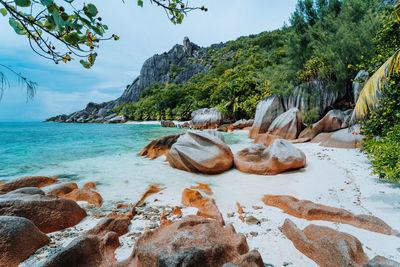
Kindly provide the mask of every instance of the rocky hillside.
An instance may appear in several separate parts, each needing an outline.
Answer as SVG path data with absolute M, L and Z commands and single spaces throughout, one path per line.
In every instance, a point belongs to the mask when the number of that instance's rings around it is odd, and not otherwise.
M 95 103 L 88 103 L 85 109 L 81 110 L 69 115 L 60 115 L 47 119 L 47 121 L 88 123 L 89 122 L 104 122 L 117 123 L 122 122 L 126 119 L 116 114 L 109 114 L 111 110 L 119 106 L 129 103 L 134 103 L 139 101 L 141 95 L 147 87 L 151 86 L 156 83 L 163 84 L 168 83 L 181 84 L 187 82 L 194 76 L 200 73 L 206 73 L 211 70 L 209 66 L 205 66 L 196 62 L 205 57 L 210 49 L 220 49 L 226 45 L 222 43 L 213 45 L 204 49 L 191 41 L 186 36 L 183 41 L 183 45 L 176 44 L 169 51 L 162 54 L 157 54 L 146 60 L 141 69 L 140 74 L 131 84 L 127 86 L 122 95 L 117 99 L 99 104 Z

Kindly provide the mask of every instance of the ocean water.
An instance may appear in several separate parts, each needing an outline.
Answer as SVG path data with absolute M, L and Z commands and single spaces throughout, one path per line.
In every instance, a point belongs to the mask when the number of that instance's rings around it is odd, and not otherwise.
M 18 177 L 39 175 L 48 176 L 58 175 L 61 182 L 75 182 L 80 186 L 89 181 L 99 182 L 98 190 L 103 196 L 105 203 L 120 200 L 131 201 L 144 192 L 149 185 L 156 183 L 180 190 L 197 182 L 213 182 L 211 176 L 189 173 L 171 168 L 163 157 L 152 161 L 137 154 L 152 140 L 168 135 L 185 132 L 185 130 L 174 128 L 163 128 L 158 125 L 110 124 L 66 124 L 33 122 L 31 123 L 0 123 L 0 181 L 9 181 Z M 232 147 L 239 147 L 247 141 L 247 134 L 225 134 L 225 141 Z

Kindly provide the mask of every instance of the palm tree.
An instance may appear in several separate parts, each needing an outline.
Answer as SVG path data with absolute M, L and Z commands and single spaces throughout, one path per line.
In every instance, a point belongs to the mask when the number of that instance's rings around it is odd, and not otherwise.
M 400 71 L 400 48 L 373 74 L 365 84 L 363 88 L 360 92 L 352 117 L 352 121 L 365 118 L 367 115 L 369 110 L 373 110 L 377 105 L 380 99 L 381 94 L 392 74 L 398 74 Z M 394 13 L 398 21 L 400 21 L 400 0 L 399 0 L 395 7 Z

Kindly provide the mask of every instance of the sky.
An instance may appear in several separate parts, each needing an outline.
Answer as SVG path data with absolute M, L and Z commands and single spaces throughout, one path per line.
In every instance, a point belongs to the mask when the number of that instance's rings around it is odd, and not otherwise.
M 181 44 L 185 36 L 198 45 L 204 46 L 235 39 L 239 37 L 279 28 L 289 21 L 289 17 L 295 9 L 297 0 L 192 0 L 188 3 L 194 6 L 204 6 L 208 8 L 208 12 L 195 11 L 189 13 L 181 25 L 173 25 L 167 18 L 163 10 L 153 5 L 147 0 L 143 8 L 136 6 L 136 0 L 104 0 L 91 0 L 97 7 L 103 23 L 108 25 L 110 34 L 116 33 L 121 40 L 103 42 L 97 51 L 99 55 L 93 68 L 86 70 L 80 64 L 78 59 L 67 64 L 61 63 L 57 65 L 37 55 L 31 50 L 25 37 L 16 35 L 8 23 L 8 19 L 0 15 L 0 63 L 11 67 L 28 78 L 38 83 L 36 95 L 32 100 L 27 101 L 25 88 L 21 86 L 8 74 L 12 86 L 6 89 L 0 102 L 0 122 L 23 121 L 40 121 L 55 115 L 66 114 L 85 108 L 86 104 L 90 102 L 100 103 L 118 98 L 125 88 L 129 84 L 138 76 L 141 66 L 145 60 L 155 54 L 160 54 L 171 49 L 177 43 Z M 84 2 L 77 0 L 77 4 Z

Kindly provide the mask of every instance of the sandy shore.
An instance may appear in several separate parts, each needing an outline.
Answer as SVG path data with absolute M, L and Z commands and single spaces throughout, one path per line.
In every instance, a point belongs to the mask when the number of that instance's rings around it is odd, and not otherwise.
M 342 224 L 319 221 L 312 222 L 287 215 L 278 209 L 264 205 L 261 199 L 265 194 L 282 195 L 291 195 L 300 199 L 310 200 L 322 204 L 346 209 L 356 214 L 369 214 L 381 218 L 396 230 L 400 230 L 400 185 L 383 182 L 371 175 L 370 165 L 365 155 L 356 150 L 325 148 L 313 143 L 296 144 L 307 155 L 307 167 L 301 170 L 289 172 L 275 176 L 262 176 L 245 174 L 233 169 L 223 174 L 214 176 L 198 175 L 190 175 L 182 171 L 173 169 L 161 158 L 153 161 L 142 158 L 144 162 L 149 164 L 149 171 L 153 171 L 154 175 L 153 181 L 167 188 L 163 192 L 150 196 L 146 201 L 146 206 L 142 207 L 143 211 L 153 215 L 146 216 L 142 214 L 135 217 L 129 229 L 129 233 L 120 238 L 122 246 L 116 251 L 117 260 L 122 260 L 128 257 L 138 236 L 145 231 L 158 227 L 160 213 L 171 210 L 175 206 L 181 206 L 185 215 L 197 213 L 195 208 L 185 208 L 180 204 L 182 190 L 199 182 L 209 184 L 214 193 L 214 197 L 227 223 L 232 223 L 237 231 L 246 235 L 250 249 L 257 249 L 262 255 L 264 262 L 276 266 L 316 266 L 316 264 L 297 250 L 290 241 L 278 229 L 288 217 L 302 229 L 310 224 L 324 225 L 354 235 L 362 242 L 364 251 L 371 259 L 378 254 L 400 262 L 400 238 L 376 233 Z M 88 210 L 89 216 L 76 226 L 62 231 L 50 234 L 54 243 L 41 249 L 21 266 L 31 266 L 40 265 L 48 256 L 67 244 L 81 233 L 93 227 L 101 217 L 112 211 L 118 203 L 135 203 L 146 188 L 142 186 L 136 186 L 134 181 L 116 181 L 108 185 L 98 186 L 98 192 L 104 197 L 105 203 L 101 209 L 92 208 Z M 244 223 L 238 219 L 236 201 L 243 206 L 246 218 L 252 216 L 261 222 L 258 226 Z M 252 141 L 245 138 L 230 147 L 234 153 L 247 146 Z M 246 132 L 232 133 L 243 137 Z M 125 166 L 133 171 L 135 166 Z M 79 181 L 80 186 L 88 181 Z M 79 204 L 87 206 L 84 202 Z

